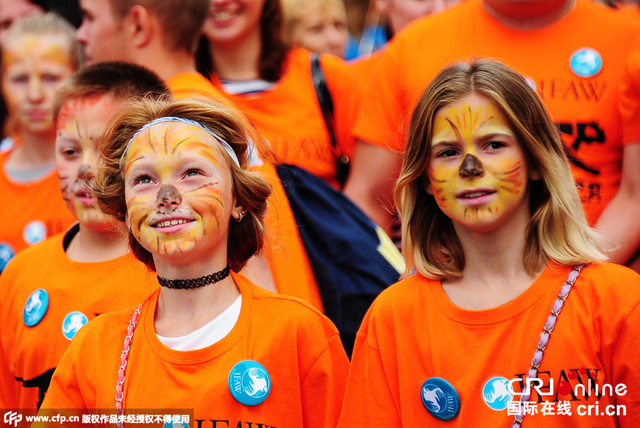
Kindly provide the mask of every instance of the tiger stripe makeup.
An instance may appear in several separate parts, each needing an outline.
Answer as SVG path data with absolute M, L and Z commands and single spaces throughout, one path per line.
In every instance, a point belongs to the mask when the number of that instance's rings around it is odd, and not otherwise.
M 128 218 L 132 232 L 140 244 L 157 257 L 177 257 L 206 249 L 213 250 L 226 240 L 231 213 L 234 203 L 232 181 L 228 156 L 223 155 L 224 148 L 213 134 L 204 130 L 201 126 L 188 122 L 171 120 L 156 122 L 146 127 L 131 139 L 127 153 L 123 157 Z
M 455 222 L 475 230 L 484 230 L 492 225 L 499 224 L 515 210 L 527 205 L 526 200 L 528 176 L 525 154 L 503 113 L 491 100 L 478 94 L 471 94 L 457 102 L 444 106 L 437 112 L 434 120 L 429 162 L 427 169 L 429 184 L 426 190 L 433 195 L 442 211 Z

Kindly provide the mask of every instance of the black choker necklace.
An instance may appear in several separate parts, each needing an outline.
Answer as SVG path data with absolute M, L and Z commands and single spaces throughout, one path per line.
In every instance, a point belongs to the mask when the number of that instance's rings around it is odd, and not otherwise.
M 180 279 L 172 280 L 158 276 L 158 281 L 161 286 L 173 289 L 193 289 L 218 282 L 230 275 L 230 269 L 228 265 L 222 270 L 202 277 L 191 279 Z

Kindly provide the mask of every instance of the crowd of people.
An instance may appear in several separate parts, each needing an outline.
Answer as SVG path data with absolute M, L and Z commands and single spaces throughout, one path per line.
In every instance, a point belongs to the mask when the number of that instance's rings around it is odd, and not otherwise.
M 613 0 L 178 0 L 81 0 L 74 2 L 0 0 L 0 65 L 1 93 L 0 194 L 7 203 L 0 220 L 0 409 L 21 427 L 31 425 L 21 414 L 64 415 L 66 425 L 82 426 L 89 412 L 111 413 L 112 418 L 89 422 L 124 426 L 128 414 L 146 409 L 190 412 L 189 426 L 338 427 L 462 426 L 495 427 L 637 427 L 640 423 L 640 376 L 633 367 L 640 340 L 633 326 L 640 321 L 640 171 L 640 8 L 636 2 Z

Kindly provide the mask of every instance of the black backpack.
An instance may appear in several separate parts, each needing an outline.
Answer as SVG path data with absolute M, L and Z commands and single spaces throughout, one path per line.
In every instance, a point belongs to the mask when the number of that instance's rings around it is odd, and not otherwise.
M 319 287 L 326 314 L 338 328 L 346 352 L 350 356 L 358 328 L 371 303 L 380 292 L 399 279 L 400 273 L 404 271 L 404 262 L 398 249 L 385 232 L 370 219 L 349 199 L 322 179 L 296 166 L 284 164 L 276 168 L 286 193 Z

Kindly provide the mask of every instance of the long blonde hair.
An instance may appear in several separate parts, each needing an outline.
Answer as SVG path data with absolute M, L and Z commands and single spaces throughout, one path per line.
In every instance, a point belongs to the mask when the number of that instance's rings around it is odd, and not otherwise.
M 402 168 L 395 189 L 395 198 L 402 220 L 403 253 L 407 262 L 407 273 L 414 268 L 424 276 L 441 279 L 461 277 L 465 264 L 464 254 L 451 220 L 440 210 L 433 196 L 424 191 L 427 181 L 426 168 L 429 162 L 434 119 L 439 109 L 472 93 L 482 94 L 501 108 L 525 151 L 529 165 L 540 172 L 542 179 L 529 182 L 531 218 L 527 227 L 523 263 L 528 273 L 533 274 L 550 259 L 565 266 L 606 260 L 601 244 L 601 237 L 588 226 L 559 133 L 543 103 L 522 75 L 498 61 L 486 59 L 475 59 L 467 62 L 457 62 L 443 69 L 434 79 L 421 96 L 411 118 Z

